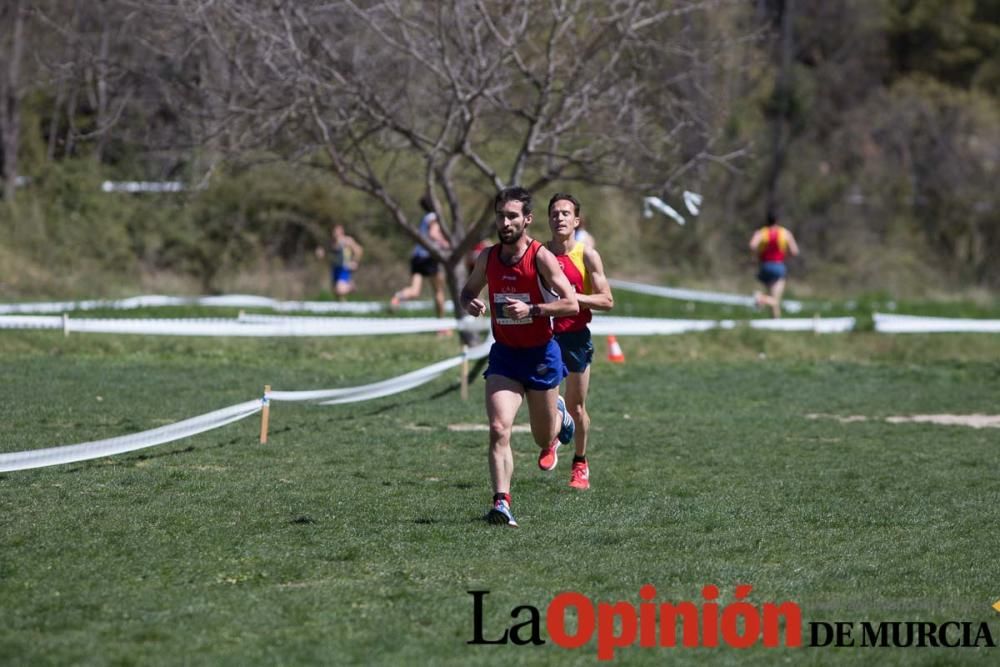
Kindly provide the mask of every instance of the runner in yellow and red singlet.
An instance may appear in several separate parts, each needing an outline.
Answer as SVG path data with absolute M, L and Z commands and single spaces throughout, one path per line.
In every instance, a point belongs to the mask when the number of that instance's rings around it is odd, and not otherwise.
M 575 451 L 569 485 L 574 488 L 587 489 L 590 485 L 589 464 L 586 457 L 590 427 L 590 418 L 586 408 L 586 402 L 590 381 L 590 368 L 593 357 L 593 347 L 589 325 L 593 310 L 610 310 L 613 306 L 613 297 L 604 270 L 602 258 L 592 245 L 576 239 L 576 232 L 580 224 L 580 203 L 572 194 L 558 193 L 550 199 L 548 211 L 552 239 L 545 245 L 555 256 L 567 278 L 576 291 L 581 312 L 572 316 L 555 318 L 554 323 L 555 337 L 560 347 L 562 359 L 569 372 L 566 382 L 565 400 L 569 411 L 575 422 Z
M 785 261 L 787 255 L 795 256 L 799 255 L 799 248 L 791 231 L 780 225 L 777 211 L 771 207 L 767 214 L 767 224 L 754 232 L 750 241 L 749 248 L 759 262 L 757 278 L 767 288 L 767 293 L 755 292 L 754 296 L 757 304 L 770 306 L 773 318 L 780 318 L 781 314 L 780 302 L 786 285 L 787 269 Z

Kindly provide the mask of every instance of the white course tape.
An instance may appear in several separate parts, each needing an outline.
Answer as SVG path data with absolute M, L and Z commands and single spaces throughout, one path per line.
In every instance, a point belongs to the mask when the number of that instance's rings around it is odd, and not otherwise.
M 113 309 L 120 310 L 172 306 L 190 306 L 248 308 L 267 308 L 281 312 L 293 312 L 371 314 L 388 310 L 388 305 L 383 302 L 372 302 L 281 301 L 262 296 L 234 294 L 230 295 L 191 297 L 175 297 L 160 295 L 146 295 L 117 300 L 91 300 L 72 302 L 0 303 L 0 314 L 57 313 L 99 309 Z M 609 282 L 614 288 L 682 300 L 746 306 L 755 306 L 753 298 L 748 296 L 649 285 L 610 278 Z M 424 310 L 430 309 L 433 305 L 429 300 L 403 301 L 398 308 L 405 311 Z M 782 306 L 789 312 L 800 312 L 802 308 L 801 302 L 785 299 Z M 453 305 L 450 301 L 445 303 L 447 312 L 452 312 Z
M 876 331 L 883 333 L 957 333 L 961 332 L 976 333 L 1000 333 L 1000 320 L 982 320 L 899 315 L 875 313 L 873 317 Z
M 253 314 L 243 314 L 238 318 L 241 323 L 279 325 L 301 330 L 315 331 L 317 335 L 362 335 L 386 333 L 415 333 L 458 329 L 464 331 L 486 331 L 489 327 L 489 320 L 467 316 L 458 321 L 453 318 L 369 318 L 289 316 Z
M 0 454 L 0 472 L 4 472 L 69 463 L 105 457 L 138 450 L 188 437 L 235 422 L 258 412 L 262 406 L 262 401 L 257 399 L 228 407 L 162 427 L 138 433 L 85 443 L 11 453 Z
M 29 313 L 60 313 L 84 310 L 107 309 L 124 310 L 142 308 L 173 306 L 193 306 L 247 308 L 268 308 L 283 312 L 296 312 L 370 314 L 388 310 L 388 304 L 380 302 L 338 302 L 281 301 L 253 295 L 231 295 L 196 297 L 174 297 L 158 295 L 146 295 L 117 300 L 92 300 L 72 302 L 0 303 L 0 314 Z M 402 302 L 398 309 L 408 311 L 429 309 L 434 305 L 428 300 Z M 446 311 L 451 312 L 452 305 L 449 301 L 446 305 Z
M 24 315 L 0 315 L 0 329 L 34 329 L 38 330 L 55 329 L 62 329 L 64 321 L 62 317 L 58 316 Z
M 602 315 L 593 319 L 589 326 L 593 335 L 666 335 L 679 334 L 694 331 L 705 331 L 718 328 L 733 328 L 733 323 L 729 321 L 673 319 L 642 318 L 630 317 L 606 316 Z
M 0 454 L 0 473 L 82 461 L 125 453 L 181 439 L 229 424 L 259 412 L 264 404 L 260 398 L 147 431 L 98 441 L 50 448 Z M 429 382 L 468 359 L 482 358 L 488 354 L 492 339 L 460 355 L 412 372 L 380 382 L 356 387 L 311 391 L 270 391 L 263 399 L 269 401 L 319 401 L 326 399 L 323 404 L 338 404 L 369 400 L 402 392 Z
M 842 317 L 840 318 L 788 318 L 765 320 L 750 320 L 749 324 L 751 328 L 767 330 L 784 331 L 811 331 L 817 333 L 841 333 L 854 330 L 856 319 L 852 317 Z
M 324 336 L 347 336 L 430 332 L 459 329 L 473 331 L 485 330 L 489 324 L 485 321 L 476 322 L 471 318 L 464 318 L 461 323 L 449 318 L 353 318 L 247 315 L 234 319 L 211 318 L 181 319 L 134 318 L 130 319 L 94 318 L 66 318 L 54 316 L 24 315 L 0 315 L 0 329 L 61 329 L 66 332 L 190 336 L 279 337 Z
M 735 305 L 752 307 L 756 305 L 753 296 L 747 296 L 696 290 L 656 286 L 615 279 L 609 279 L 609 283 L 612 288 L 680 300 Z M 791 313 L 796 313 L 802 310 L 802 303 L 794 300 L 782 300 L 782 308 Z
M 19 315 L 0 316 L 0 329 L 61 329 L 67 332 L 191 336 L 272 337 L 297 337 L 360 336 L 420 333 L 455 330 L 481 332 L 489 329 L 489 319 L 465 317 L 460 321 L 447 318 L 360 318 L 245 315 L 237 319 L 93 319 Z M 737 323 L 731 320 L 707 320 L 621 317 L 598 314 L 591 323 L 591 332 L 600 335 L 666 335 L 720 328 L 734 328 Z M 748 326 L 760 329 L 830 333 L 854 329 L 855 318 L 785 318 L 778 320 L 747 320 Z
M 739 322 L 732 320 L 697 320 L 640 318 L 605 316 L 594 317 L 590 325 L 591 332 L 596 335 L 666 335 L 715 329 L 733 329 L 739 324 L 746 324 L 752 328 L 777 331 L 810 331 L 818 333 L 839 333 L 853 330 L 856 322 L 854 317 L 834 318 L 784 318 L 776 320 L 750 320 Z
M 462 354 L 397 377 L 363 386 L 322 390 L 294 391 L 271 391 L 267 396 L 273 401 L 321 401 L 325 404 L 347 403 L 385 396 L 407 390 L 433 380 L 449 369 L 461 364 L 464 358 Z M 487 356 L 493 341 L 491 339 L 467 351 L 467 359 L 479 359 Z

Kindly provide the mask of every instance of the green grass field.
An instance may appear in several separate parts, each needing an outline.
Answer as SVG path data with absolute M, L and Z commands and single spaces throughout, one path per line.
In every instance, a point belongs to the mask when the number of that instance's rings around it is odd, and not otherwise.
M 887 423 L 885 417 L 929 413 L 1000 413 L 1000 339 L 990 335 L 888 336 L 867 332 L 821 336 L 740 329 L 670 337 L 621 338 L 627 363 L 611 365 L 599 340 L 592 389 L 592 491 L 568 489 L 568 459 L 553 473 L 541 473 L 529 434 L 515 434 L 514 507 L 521 529 L 491 528 L 480 519 L 490 499 L 485 432 L 450 430 L 448 425 L 485 424 L 480 380 L 466 403 L 457 394 L 457 374 L 397 396 L 342 407 L 273 403 L 269 444 L 257 443 L 258 418 L 141 452 L 65 466 L 0 474 L 0 664 L 256 664 L 515 665 L 596 663 L 596 642 L 571 651 L 555 646 L 471 646 L 474 608 L 468 590 L 486 590 L 484 633 L 493 638 L 513 623 L 512 609 L 527 604 L 544 610 L 561 591 L 579 591 L 593 600 L 638 602 L 640 586 L 653 584 L 660 602 L 700 600 L 702 586 L 715 583 L 728 603 L 737 583 L 753 584 L 752 603 L 796 601 L 805 621 L 987 621 L 1000 643 L 1000 616 L 989 607 L 1000 595 L 997 429 Z M 266 383 L 282 391 L 353 386 L 414 370 L 457 353 L 454 341 L 430 336 L 276 340 L 182 339 L 0 331 L 0 452 L 95 440 L 153 428 L 258 396 Z M 994 664 L 1000 648 L 910 649 L 830 648 L 634 648 L 617 651 L 620 664 Z

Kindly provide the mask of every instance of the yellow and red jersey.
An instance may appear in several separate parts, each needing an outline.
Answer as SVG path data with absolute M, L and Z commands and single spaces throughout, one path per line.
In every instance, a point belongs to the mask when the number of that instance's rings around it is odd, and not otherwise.
M 788 230 L 779 225 L 771 225 L 763 227 L 759 230 L 760 234 L 760 239 L 757 250 L 761 262 L 784 262 L 786 256 L 788 245 Z
M 591 278 L 586 268 L 583 256 L 587 245 L 582 242 L 577 242 L 569 252 L 563 255 L 556 255 L 557 260 L 570 283 L 574 288 L 577 294 L 592 294 Z M 554 318 L 553 325 L 555 333 L 562 333 L 581 330 L 587 326 L 592 319 L 592 313 L 590 309 L 581 305 L 579 313 L 572 316 Z

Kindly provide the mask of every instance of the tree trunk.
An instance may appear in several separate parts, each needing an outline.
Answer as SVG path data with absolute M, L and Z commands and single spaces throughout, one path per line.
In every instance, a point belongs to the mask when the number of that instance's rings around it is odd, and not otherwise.
M 788 144 L 787 126 L 792 112 L 792 97 L 793 93 L 792 70 L 794 50 L 793 32 L 794 18 L 794 0 L 783 0 L 779 6 L 780 34 L 781 43 L 780 47 L 779 68 L 772 103 L 772 117 L 771 121 L 772 137 L 771 163 L 768 174 L 767 191 L 767 203 L 769 209 L 778 202 L 779 184 L 786 160 Z
M 96 118 L 95 123 L 97 135 L 93 154 L 93 158 L 96 163 L 101 163 L 106 147 L 108 135 L 107 127 L 110 123 L 108 80 L 110 50 L 111 26 L 107 15 L 102 15 L 98 56 L 94 69 L 95 82 Z
M 14 200 L 18 174 L 18 158 L 21 94 L 20 85 L 20 67 L 23 50 L 23 36 L 25 9 L 23 0 L 16 0 L 11 10 L 13 17 L 9 58 L 0 87 L 0 141 L 2 141 L 2 167 L 4 200 L 10 201 Z

